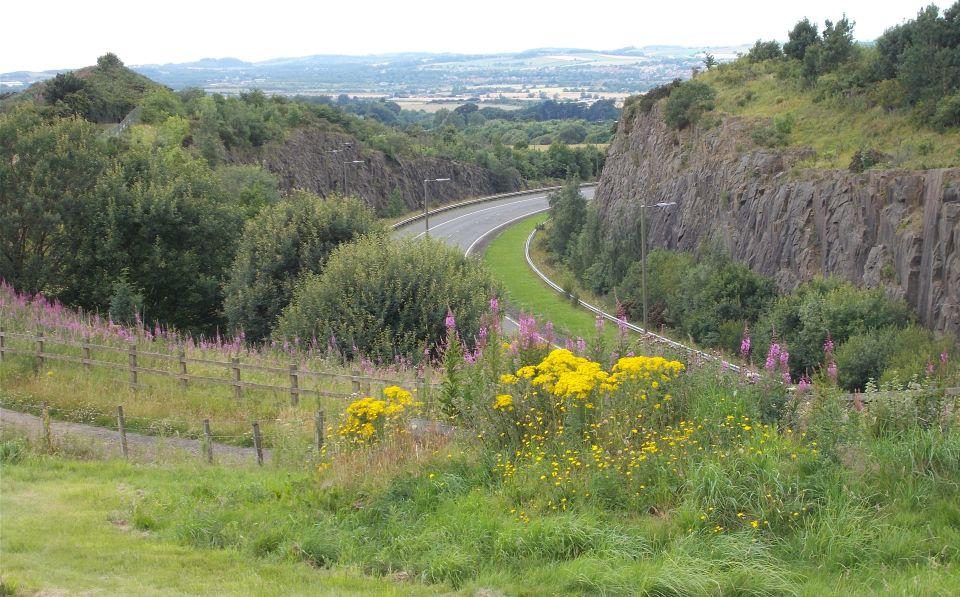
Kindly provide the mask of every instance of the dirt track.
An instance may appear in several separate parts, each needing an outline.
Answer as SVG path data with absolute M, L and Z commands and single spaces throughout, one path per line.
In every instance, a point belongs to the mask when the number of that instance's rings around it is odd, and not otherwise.
M 202 441 L 175 437 L 160 437 L 126 432 L 130 460 L 150 462 L 178 458 L 184 460 L 201 459 Z M 104 457 L 121 456 L 119 431 L 106 428 L 62 421 L 51 420 L 51 435 L 53 444 L 63 443 L 67 438 L 71 441 L 83 440 L 84 446 L 97 450 Z M 40 417 L 16 411 L 0 408 L 0 430 L 10 427 L 16 428 L 39 441 L 42 436 L 42 422 Z M 224 464 L 256 464 L 256 449 L 215 443 L 213 447 L 214 462 Z M 265 463 L 270 462 L 270 450 L 263 449 Z

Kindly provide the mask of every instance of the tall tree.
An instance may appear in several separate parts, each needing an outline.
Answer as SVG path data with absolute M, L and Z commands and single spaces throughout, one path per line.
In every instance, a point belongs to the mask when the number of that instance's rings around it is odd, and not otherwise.
M 853 28 L 855 23 L 848 20 L 845 14 L 836 24 L 829 20 L 825 21 L 822 46 L 819 58 L 819 71 L 824 72 L 831 72 L 849 59 L 853 49 Z
M 783 52 L 787 57 L 803 61 L 807 48 L 820 42 L 820 38 L 817 25 L 811 22 L 806 17 L 797 23 L 788 34 L 789 40 L 783 46 Z
M 579 179 L 574 177 L 567 180 L 562 189 L 551 193 L 548 198 L 552 217 L 552 224 L 548 238 L 548 243 L 555 254 L 565 258 L 569 257 L 579 234 L 586 220 L 587 204 L 579 188 Z
M 57 296 L 63 291 L 63 271 L 77 253 L 80 240 L 87 234 L 90 222 L 100 209 L 95 190 L 98 179 L 109 165 L 106 150 L 94 125 L 77 117 L 45 119 L 31 106 L 21 106 L 12 112 L 0 116 L 0 276 L 20 290 Z

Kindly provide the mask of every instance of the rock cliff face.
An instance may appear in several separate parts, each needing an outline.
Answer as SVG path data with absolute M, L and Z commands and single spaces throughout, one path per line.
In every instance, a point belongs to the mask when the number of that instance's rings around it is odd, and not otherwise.
M 713 129 L 671 130 L 664 124 L 659 105 L 647 114 L 640 113 L 631 121 L 621 121 L 594 199 L 609 242 L 635 243 L 640 206 L 676 200 L 676 206 L 646 209 L 650 248 L 693 250 L 706 240 L 723 242 L 732 257 L 759 273 L 774 277 L 783 292 L 816 275 L 834 275 L 866 287 L 884 286 L 890 296 L 905 298 L 917 311 L 922 324 L 936 331 L 960 335 L 960 169 L 869 171 L 858 175 L 845 170 L 813 170 L 800 167 L 807 151 L 772 151 L 756 147 L 749 137 L 750 124 L 731 117 Z
M 485 168 L 442 158 L 423 157 L 394 159 L 379 151 L 365 149 L 358 150 L 356 140 L 344 134 L 316 129 L 305 129 L 291 132 L 283 142 L 266 146 L 255 159 L 248 156 L 232 156 L 232 161 L 239 162 L 259 161 L 265 168 L 279 177 L 281 189 L 301 188 L 323 196 L 343 190 L 345 175 L 348 194 L 357 194 L 375 209 L 383 208 L 392 192 L 397 189 L 409 209 L 421 207 L 424 193 L 423 184 L 424 179 L 451 178 L 449 182 L 429 184 L 428 191 L 431 204 L 498 193 L 493 173 Z M 504 181 L 505 190 L 520 190 L 523 180 Z M 362 164 L 343 164 L 354 160 L 364 160 Z

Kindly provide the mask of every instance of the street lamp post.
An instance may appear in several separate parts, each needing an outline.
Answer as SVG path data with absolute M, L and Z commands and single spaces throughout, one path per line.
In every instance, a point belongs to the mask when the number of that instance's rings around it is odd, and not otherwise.
M 341 147 L 337 149 L 327 150 L 321 153 L 328 154 L 332 154 L 345 153 L 349 147 L 350 147 L 354 144 L 351 142 L 342 142 Z M 328 169 L 324 168 L 326 175 L 326 186 L 329 192 L 331 189 L 332 191 L 330 183 L 330 173 Z M 337 156 L 331 156 L 335 158 Z
M 345 198 L 348 194 L 347 175 L 347 166 L 351 164 L 360 164 L 365 163 L 364 160 L 354 160 L 343 162 L 343 193 Z
M 451 178 L 438 178 L 434 179 L 427 179 L 423 181 L 424 193 L 423 207 L 424 211 L 425 229 L 425 236 L 429 236 L 429 211 L 428 196 L 427 183 L 434 182 L 440 182 L 449 181 Z
M 648 323 L 647 282 L 646 260 L 647 248 L 645 228 L 645 212 L 647 208 L 654 207 L 666 207 L 676 205 L 676 202 L 662 202 L 652 205 L 640 205 L 641 248 L 642 272 L 642 297 L 643 319 L 643 327 L 644 331 L 648 331 Z

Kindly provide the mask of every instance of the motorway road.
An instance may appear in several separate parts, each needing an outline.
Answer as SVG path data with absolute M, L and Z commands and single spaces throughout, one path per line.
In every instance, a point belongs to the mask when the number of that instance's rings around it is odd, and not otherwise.
M 429 220 L 429 233 L 432 237 L 443 239 L 450 245 L 459 247 L 468 254 L 479 254 L 486 243 L 492 239 L 499 230 L 512 223 L 549 209 L 546 191 L 527 195 L 511 197 L 493 201 L 480 203 L 430 215 Z M 425 221 L 421 219 L 394 231 L 394 235 L 420 237 L 425 233 Z M 583 187 L 581 191 L 587 199 L 592 199 L 595 187 Z

